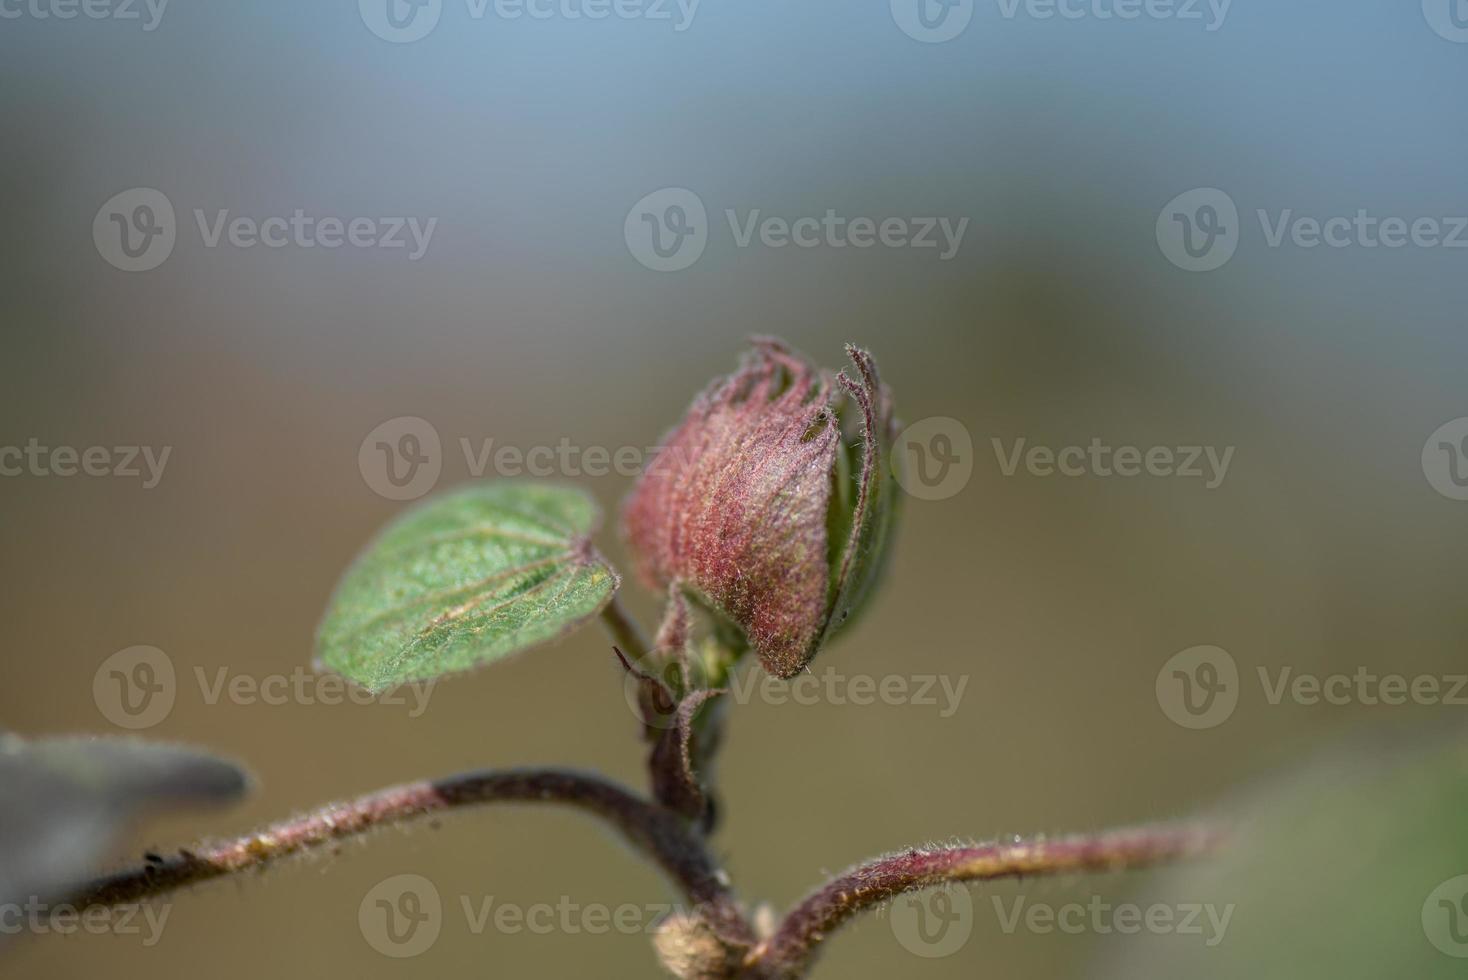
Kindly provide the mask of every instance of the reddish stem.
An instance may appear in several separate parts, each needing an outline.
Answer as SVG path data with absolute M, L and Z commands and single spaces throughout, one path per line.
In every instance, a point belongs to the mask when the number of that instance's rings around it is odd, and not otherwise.
M 729 943 L 746 947 L 754 943 L 754 934 L 736 905 L 724 874 L 710 855 L 701 836 L 681 818 L 596 775 L 550 769 L 521 769 L 467 773 L 441 780 L 410 783 L 318 809 L 233 840 L 195 846 L 156 863 L 118 873 L 87 885 L 76 900 L 80 907 L 131 903 L 165 893 L 180 887 L 265 866 L 285 856 L 313 849 L 384 826 L 465 805 L 498 802 L 548 802 L 568 805 L 607 820 L 633 846 L 656 862 Z
M 1210 828 L 1154 826 L 1087 835 L 995 842 L 971 846 L 906 850 L 857 866 L 812 893 L 787 914 L 775 933 L 751 953 L 746 976 L 766 980 L 786 980 L 804 975 L 824 939 L 856 914 L 904 893 L 944 883 L 1072 872 L 1129 869 L 1210 852 L 1221 842 L 1221 833 Z

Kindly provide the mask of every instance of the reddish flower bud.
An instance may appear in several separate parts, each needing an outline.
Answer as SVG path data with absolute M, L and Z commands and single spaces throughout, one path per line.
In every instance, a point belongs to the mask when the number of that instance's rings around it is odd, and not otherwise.
M 825 375 L 777 340 L 759 339 L 736 373 L 717 381 L 698 397 L 627 501 L 623 516 L 624 532 L 636 556 L 638 574 L 649 587 L 660 589 L 675 583 L 697 595 L 743 630 L 766 670 L 783 678 L 801 671 L 835 628 L 846 622 L 876 577 L 896 498 L 886 460 L 895 429 L 889 394 L 881 387 L 869 354 L 848 346 L 858 377 Z M 841 428 L 855 416 L 860 419 L 860 438 L 848 447 Z

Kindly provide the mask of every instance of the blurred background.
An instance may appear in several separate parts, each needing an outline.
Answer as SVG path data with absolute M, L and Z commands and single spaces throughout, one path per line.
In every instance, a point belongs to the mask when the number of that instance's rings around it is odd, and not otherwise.
M 1468 438 L 1464 158 L 1468 143 L 1456 97 L 1468 77 L 1468 17 L 1444 4 L 1176 4 L 1121 18 L 1116 0 L 1061 4 L 871 2 L 629 3 L 598 19 L 589 0 L 521 7 L 467 1 L 122 5 L 71 8 L 62 0 L 0 0 L 0 317 L 0 446 L 170 448 L 160 476 L 61 476 L 28 462 L 0 477 L 1 723 L 22 734 L 127 732 L 93 683 L 109 656 L 139 644 L 161 649 L 177 675 L 171 705 L 139 733 L 198 744 L 248 762 L 261 787 L 241 808 L 150 821 L 118 856 L 119 863 L 403 780 L 492 766 L 568 763 L 641 784 L 642 751 L 605 638 L 596 629 L 434 688 L 427 706 L 316 703 L 311 680 L 281 704 L 209 694 L 218 678 L 302 677 L 332 584 L 373 532 L 405 507 L 358 456 L 371 431 L 410 416 L 439 437 L 437 490 L 482 477 L 462 447 L 651 447 L 709 379 L 732 368 L 750 333 L 776 333 L 833 369 L 847 340 L 873 350 L 906 422 L 940 418 L 966 477 L 908 500 L 887 583 L 862 623 L 813 665 L 845 676 L 964 679 L 961 704 L 737 704 L 719 770 L 724 818 L 716 843 L 743 896 L 782 908 L 852 861 L 917 842 L 1090 829 L 1204 813 L 1345 737 L 1458 723 L 1463 705 L 1271 700 L 1258 674 L 1449 676 L 1466 671 L 1462 595 Z M 176 895 L 159 942 L 122 935 L 34 936 L 5 950 L 9 976 L 216 976 L 655 976 L 645 934 L 475 929 L 464 904 L 651 906 L 673 898 L 661 879 L 584 818 L 546 809 L 487 808 L 266 874 Z M 816 977 L 1080 977 L 1141 937 L 1006 928 L 992 901 L 1126 902 L 1142 879 L 1108 875 L 977 888 L 967 939 L 938 956 L 912 950 L 889 915 L 867 917 L 830 942 Z M 1231 455 L 1223 477 L 1052 473 L 1009 460 L 1016 448 L 1086 446 L 1207 447 Z M 374 886 L 399 873 L 429 879 L 445 906 L 437 941 L 407 959 L 384 955 L 363 935 L 358 909 Z M 842 219 L 967 222 L 955 249 L 827 238 L 782 247 L 778 224 L 830 211 Z M 1238 671 L 1231 712 L 1192 728 L 1173 719 L 1170 658 L 1199 646 L 1220 647 Z M 569 474 L 607 509 L 602 546 L 625 569 L 614 513 L 632 478 Z M 300 212 L 317 225 L 249 248 L 249 225 Z M 1422 232 L 1388 248 L 1357 212 Z M 629 578 L 623 596 L 648 621 L 656 606 Z M 1342 245 L 1304 245 L 1332 217 Z M 1446 865 L 1420 891 L 1468 870 Z

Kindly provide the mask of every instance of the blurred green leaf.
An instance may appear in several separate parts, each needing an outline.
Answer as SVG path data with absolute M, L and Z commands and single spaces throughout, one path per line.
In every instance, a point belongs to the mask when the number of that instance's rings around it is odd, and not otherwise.
M 1385 976 L 1431 980 L 1468 977 L 1468 739 L 1461 736 L 1400 744 L 1359 741 L 1265 788 L 1242 805 L 1238 830 L 1218 858 L 1157 873 L 1133 900 L 1142 906 L 1212 906 L 1220 918 L 1233 907 L 1221 939 L 1208 927 L 1199 935 L 1170 931 L 1109 938 L 1124 952 L 1106 969 L 1087 973 L 1106 978 L 1169 977 L 1270 980 L 1379 980 Z
M 504 482 L 469 487 L 418 506 L 387 527 L 344 576 L 318 632 L 317 654 L 320 664 L 373 691 L 469 669 L 568 633 L 602 610 L 620 584 L 617 574 L 589 544 L 599 516 L 595 504 L 579 490 L 551 485 Z
M 32 900 L 49 901 L 94 874 L 119 835 L 139 815 L 156 809 L 228 803 L 240 797 L 248 790 L 248 776 L 235 765 L 188 747 L 150 742 L 130 737 L 61 737 L 32 740 L 3 735 L 0 739 L 0 903 L 21 904 Z

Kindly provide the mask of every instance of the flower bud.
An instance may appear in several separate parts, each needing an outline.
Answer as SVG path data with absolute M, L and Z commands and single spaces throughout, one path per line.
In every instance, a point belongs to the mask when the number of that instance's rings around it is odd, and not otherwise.
M 777 340 L 761 338 L 734 374 L 718 380 L 696 399 L 684 419 L 664 440 L 662 452 L 633 489 L 623 511 L 623 531 L 636 558 L 638 575 L 651 588 L 681 587 L 741 628 L 766 670 L 779 677 L 792 677 L 857 609 L 879 573 L 897 498 L 888 459 L 895 430 L 890 395 L 880 383 L 870 355 L 848 346 L 857 374 L 826 375 Z

